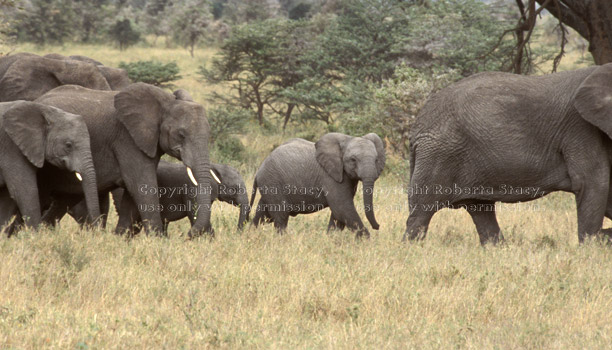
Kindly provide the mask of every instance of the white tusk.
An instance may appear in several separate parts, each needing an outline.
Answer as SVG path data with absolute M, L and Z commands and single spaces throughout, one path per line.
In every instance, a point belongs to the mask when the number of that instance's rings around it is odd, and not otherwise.
M 83 181 L 81 174 L 77 172 L 75 172 L 75 174 L 77 178 L 79 181 Z
M 214 179 L 218 184 L 221 184 L 221 181 L 217 176 L 211 168 L 210 172 Z
M 195 186 L 199 185 L 198 184 L 192 172 L 191 168 L 187 167 L 187 173 L 190 179 Z

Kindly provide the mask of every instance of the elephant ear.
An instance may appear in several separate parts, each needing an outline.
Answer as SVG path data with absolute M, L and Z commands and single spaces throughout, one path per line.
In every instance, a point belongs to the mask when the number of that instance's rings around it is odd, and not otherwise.
M 187 91 L 183 89 L 180 89 L 173 92 L 177 100 L 187 101 L 191 102 L 195 102 L 194 101 L 192 97 Z
M 597 127 L 608 135 L 612 139 L 612 62 L 594 70 L 582 83 L 578 89 L 574 99 L 574 106 L 584 119 Z
M 18 147 L 27 159 L 34 165 L 39 168 L 43 166 L 45 158 L 46 127 L 47 123 L 41 110 L 37 104 L 23 101 L 18 103 L 4 114 L 3 119 L 3 126 L 6 132 L 11 139 Z
M 160 132 L 160 127 L 165 107 L 173 98 L 170 94 L 165 92 L 161 89 L 145 83 L 137 83 L 129 86 L 121 92 L 116 95 L 114 99 L 114 106 L 117 112 L 117 119 L 123 124 L 138 147 L 146 154 L 152 158 L 157 155 Z
M 363 136 L 363 138 L 367 139 L 374 143 L 378 156 L 376 160 L 376 166 L 379 177 L 385 166 L 386 161 L 385 144 L 377 134 L 373 133 L 368 134 Z
M 70 85 L 68 84 L 78 85 L 92 89 L 109 91 L 111 89 L 104 75 L 99 70 L 97 66 L 87 62 L 72 60 L 60 60 L 41 58 L 45 61 L 41 65 L 48 70 L 55 78 L 61 82 L 61 85 Z
M 0 81 L 0 101 L 28 100 L 32 101 L 44 94 L 46 92 L 58 86 L 62 85 L 61 81 L 45 67 L 41 67 L 38 63 L 43 58 L 36 56 L 32 57 L 23 57 L 17 60 L 9 66 L 4 75 Z
M 343 149 L 342 145 L 352 137 L 339 133 L 329 133 L 322 136 L 315 144 L 315 153 L 317 161 L 326 172 L 337 182 L 342 182 L 343 178 L 344 167 L 342 161 Z

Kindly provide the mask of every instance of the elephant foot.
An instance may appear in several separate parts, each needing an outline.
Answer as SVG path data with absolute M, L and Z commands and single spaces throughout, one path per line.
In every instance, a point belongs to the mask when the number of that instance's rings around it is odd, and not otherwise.
M 603 243 L 607 245 L 612 245 L 612 228 L 609 228 L 605 229 L 601 229 L 596 237 L 599 240 Z
M 192 227 L 191 229 L 188 233 L 188 238 L 189 240 L 200 237 L 206 237 L 211 239 L 215 237 L 215 232 L 213 227 L 209 225 L 208 229 L 204 230 L 198 229 Z
M 367 229 L 363 228 L 363 229 L 357 231 L 356 234 L 356 240 L 369 239 L 370 237 L 370 233 Z

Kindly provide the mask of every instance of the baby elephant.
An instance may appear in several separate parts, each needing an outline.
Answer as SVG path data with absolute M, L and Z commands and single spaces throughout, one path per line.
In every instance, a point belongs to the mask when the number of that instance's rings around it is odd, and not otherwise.
M 197 208 L 195 200 L 197 191 L 201 189 L 193 184 L 189 177 L 185 166 L 181 163 L 172 163 L 161 160 L 157 168 L 158 184 L 158 189 L 141 187 L 140 190 L 158 194 L 160 198 L 161 217 L 164 224 L 164 234 L 167 234 L 168 223 L 188 217 L 193 225 Z M 224 202 L 229 203 L 240 208 L 240 213 L 237 227 L 241 230 L 249 216 L 248 197 L 245 184 L 237 170 L 227 165 L 219 164 L 211 164 L 211 169 L 214 174 L 211 184 L 212 192 L 211 198 L 213 202 L 217 199 Z M 121 206 L 125 195 L 124 189 L 120 188 L 112 191 L 113 198 L 119 217 L 117 232 L 123 232 L 132 228 L 134 233 L 141 230 L 141 219 L 137 210 L 132 210 L 132 206 Z M 71 208 L 68 213 L 79 222 L 84 221 L 85 207 L 81 203 Z
M 266 218 L 272 221 L 277 229 L 281 232 L 285 230 L 289 216 L 312 213 L 330 206 L 331 214 L 328 229 L 342 229 L 346 226 L 356 231 L 357 237 L 364 236 L 369 237 L 369 232 L 365 227 L 356 210 L 353 200 L 359 180 L 363 181 L 364 197 L 364 206 L 367 219 L 375 230 L 380 227 L 375 218 L 373 207 L 373 193 L 374 183 L 384 169 L 385 163 L 385 153 L 383 141 L 376 134 L 371 133 L 361 137 L 354 137 L 338 133 L 328 133 L 315 143 L 300 139 L 292 139 L 278 147 L 266 158 L 256 173 L 250 206 L 253 202 L 258 189 L 261 196 L 253 222 L 256 227 Z

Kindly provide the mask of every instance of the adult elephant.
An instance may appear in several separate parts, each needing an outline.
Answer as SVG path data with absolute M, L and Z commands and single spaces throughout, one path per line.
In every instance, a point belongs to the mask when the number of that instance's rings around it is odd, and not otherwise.
M 273 221 L 276 228 L 281 232 L 286 228 L 289 216 L 293 216 L 315 212 L 327 207 L 332 209 L 328 229 L 342 229 L 346 226 L 355 231 L 357 236 L 369 236 L 369 232 L 359 217 L 353 201 L 359 180 L 363 182 L 364 194 L 363 198 L 366 217 L 374 229 L 378 229 L 379 225 L 374 217 L 373 196 L 374 183 L 384 169 L 385 163 L 385 153 L 383 141 L 375 134 L 371 133 L 361 137 L 355 137 L 338 133 L 327 133 L 315 143 L 302 139 L 293 139 L 276 148 L 264 161 L 256 173 L 250 205 L 253 205 L 257 189 L 261 195 L 252 223 L 256 226 L 266 219 Z
M 13 215 L 20 215 L 27 226 L 37 226 L 41 221 L 40 193 L 37 181 L 37 175 L 43 166 L 64 169 L 71 173 L 71 177 L 80 182 L 81 191 L 85 194 L 87 207 L 91 220 L 100 216 L 96 178 L 90 147 L 89 133 L 81 116 L 68 113 L 57 108 L 27 101 L 16 101 L 0 103 L 0 175 L 0 228 L 8 223 Z
M 164 231 L 167 235 L 168 223 L 187 217 L 193 226 L 195 221 L 198 207 L 195 201 L 199 188 L 191 183 L 184 165 L 161 160 L 157 169 L 158 188 L 142 188 L 143 191 L 148 191 L 158 195 L 160 199 L 161 215 L 164 226 Z M 228 165 L 212 163 L 211 170 L 215 181 L 211 181 L 211 205 L 216 200 L 228 203 L 240 209 L 237 227 L 240 231 L 248 218 L 249 208 L 249 201 L 244 181 L 236 169 Z M 134 233 L 140 230 L 142 221 L 138 211 L 130 212 L 118 211 L 120 229 L 130 230 Z M 71 208 L 68 212 L 76 221 L 82 224 L 86 222 L 87 209 L 83 201 L 77 205 Z M 115 208 L 121 208 L 124 189 L 120 188 L 112 191 Z M 55 213 L 50 215 L 55 215 L 55 219 L 60 219 L 66 212 L 65 208 L 57 208 Z
M 612 63 L 573 71 L 540 76 L 524 76 L 505 73 L 482 73 L 462 80 L 431 96 L 418 115 L 411 130 L 410 182 L 409 197 L 410 211 L 403 240 L 424 238 L 431 219 L 435 212 L 444 207 L 467 209 L 476 226 L 481 244 L 497 242 L 503 238 L 495 215 L 495 202 L 519 202 L 532 200 L 554 191 L 574 192 L 577 205 L 579 242 L 600 231 L 604 216 L 612 217 L 612 194 L 610 190 L 610 172 L 612 152 Z
M 82 114 L 91 136 L 91 147 L 98 180 L 98 189 L 102 196 L 107 196 L 109 191 L 121 186 L 128 191 L 121 204 L 129 210 L 138 210 L 148 232 L 152 230 L 162 233 L 163 227 L 159 211 L 159 198 L 142 190 L 143 185 L 149 188 L 157 187 L 156 168 L 162 154 L 166 153 L 182 161 L 185 165 L 192 182 L 206 189 L 210 186 L 210 168 L 208 146 L 210 129 L 203 107 L 196 103 L 179 99 L 159 88 L 148 84 L 138 83 L 129 86 L 120 92 L 98 91 L 72 85 L 59 87 L 38 98 L 38 102 Z M 210 230 L 210 190 L 200 190 L 196 198 L 201 209 L 190 234 Z M 68 187 L 73 178 L 49 168 L 39 179 L 43 183 L 56 187 L 59 182 Z M 81 199 L 73 193 L 76 189 L 73 185 L 71 191 L 53 193 L 53 199 L 62 201 L 66 207 L 72 207 Z
M 125 69 L 110 67 L 104 65 L 100 62 L 89 57 L 81 55 L 64 56 L 56 53 L 52 53 L 44 56 L 44 57 L 58 60 L 69 60 L 84 62 L 94 65 L 105 78 L 111 89 L 112 90 L 117 91 L 126 87 L 132 83 Z
M 61 60 L 42 57 L 28 53 L 21 53 L 0 58 L 0 102 L 5 101 L 25 100 L 32 101 L 36 99 L 52 89 L 62 85 L 74 84 L 97 90 L 111 90 L 109 83 L 98 67 L 90 63 L 76 60 Z

